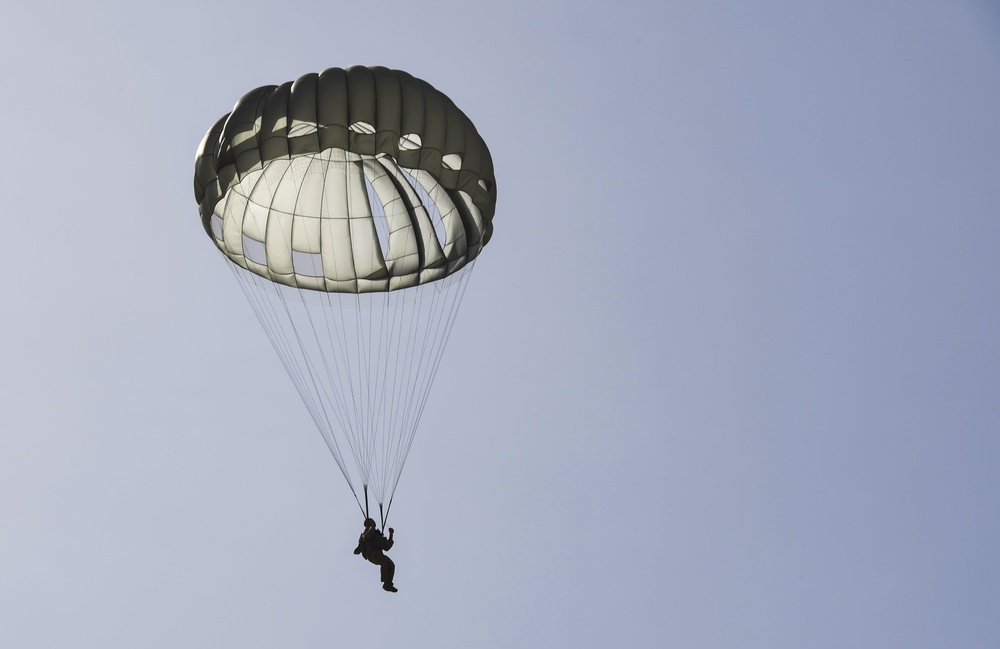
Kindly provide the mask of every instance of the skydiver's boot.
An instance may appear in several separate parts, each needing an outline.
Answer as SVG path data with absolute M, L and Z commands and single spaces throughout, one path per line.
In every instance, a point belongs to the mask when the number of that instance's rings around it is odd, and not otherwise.
M 398 589 L 390 582 L 383 584 L 383 588 L 385 591 L 392 592 L 398 592 Z

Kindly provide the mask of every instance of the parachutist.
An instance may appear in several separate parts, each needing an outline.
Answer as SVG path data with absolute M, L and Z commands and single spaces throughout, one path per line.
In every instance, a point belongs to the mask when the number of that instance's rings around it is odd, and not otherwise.
M 394 532 L 393 528 L 388 528 L 389 534 L 388 539 L 377 528 L 374 519 L 368 518 L 364 522 L 365 528 L 360 536 L 358 545 L 354 552 L 372 563 L 381 566 L 380 577 L 383 584 L 383 589 L 390 592 L 397 592 L 397 588 L 393 584 L 393 579 L 395 568 L 393 561 L 384 555 L 384 551 L 388 551 L 394 544 L 393 536 Z

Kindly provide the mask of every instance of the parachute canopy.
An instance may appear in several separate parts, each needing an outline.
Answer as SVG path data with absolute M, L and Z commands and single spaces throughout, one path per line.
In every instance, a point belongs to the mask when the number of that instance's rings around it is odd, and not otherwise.
M 491 236 L 496 195 L 491 154 L 470 120 L 443 94 L 425 82 L 400 71 L 356 66 L 345 69 L 333 68 L 276 86 L 264 86 L 248 93 L 208 131 L 196 155 L 195 190 L 204 228 L 228 259 L 261 277 L 286 285 L 322 291 L 356 293 L 391 290 L 433 281 L 454 273 L 476 258 Z
M 210 128 L 196 153 L 194 185 L 203 227 L 226 259 L 356 498 L 373 494 L 380 506 L 391 502 L 474 262 L 490 238 L 497 196 L 491 154 L 470 120 L 442 92 L 404 72 L 378 67 L 352 67 L 305 75 L 296 81 L 252 90 Z M 266 381 L 252 398 L 267 398 Z

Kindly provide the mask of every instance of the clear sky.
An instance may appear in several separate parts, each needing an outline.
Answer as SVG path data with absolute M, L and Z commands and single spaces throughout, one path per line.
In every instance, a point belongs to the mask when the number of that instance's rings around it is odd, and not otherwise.
M 991 0 L 785 2 L 564 1 L 424 2 L 19 2 L 4 0 L 0 17 L 4 295 L 0 312 L 0 646 L 24 649 L 385 647 L 904 648 L 1000 647 L 1000 119 L 1000 10 Z M 192 186 L 194 152 L 206 129 L 248 89 L 351 63 L 402 68 L 443 90 L 473 119 L 493 152 L 499 190 L 494 238 L 478 263 L 393 505 L 398 595 L 380 591 L 376 568 L 351 555 L 362 523 L 350 492 L 242 296 L 199 222 Z

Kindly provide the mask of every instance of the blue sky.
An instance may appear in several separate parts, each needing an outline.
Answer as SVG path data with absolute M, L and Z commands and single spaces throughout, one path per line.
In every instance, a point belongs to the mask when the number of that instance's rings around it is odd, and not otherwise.
M 1000 358 L 999 329 L 1000 13 L 990 2 L 532 2 L 312 3 L 290 2 L 60 3 L 6 4 L 0 23 L 3 217 L 7 278 L 0 335 L 0 645 L 15 647 L 341 647 L 368 641 L 399 647 L 995 647 L 1000 640 Z M 251 88 L 351 63 L 403 68 L 446 92 L 472 118 L 492 150 L 499 189 L 495 236 L 476 268 L 393 505 L 398 595 L 379 590 L 376 569 L 351 555 L 361 525 L 352 496 L 241 294 L 200 226 L 192 189 L 194 151 L 207 128 Z

